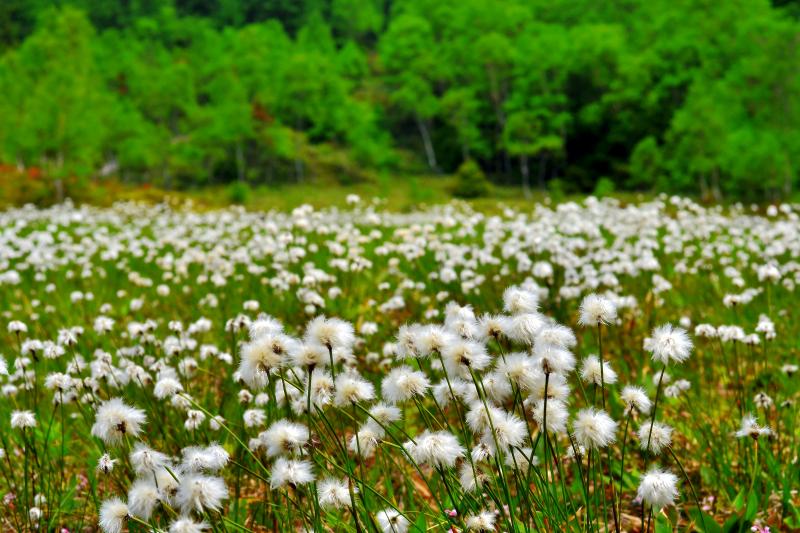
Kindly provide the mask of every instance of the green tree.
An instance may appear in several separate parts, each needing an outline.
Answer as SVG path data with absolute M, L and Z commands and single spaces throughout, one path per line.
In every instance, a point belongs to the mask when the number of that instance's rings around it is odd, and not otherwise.
M 420 135 L 429 169 L 438 170 L 436 151 L 431 137 L 432 122 L 439 112 L 440 103 L 434 88 L 437 81 L 436 45 L 431 27 L 424 18 L 411 14 L 402 14 L 393 20 L 380 42 L 380 49 L 390 101 L 403 114 L 412 117 Z

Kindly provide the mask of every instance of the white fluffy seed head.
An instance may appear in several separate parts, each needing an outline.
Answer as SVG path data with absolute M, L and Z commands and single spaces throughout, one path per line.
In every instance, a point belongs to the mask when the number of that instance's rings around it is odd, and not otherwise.
M 378 524 L 381 530 L 381 533 L 407 533 L 411 523 L 398 511 L 392 508 L 388 508 L 378 512 L 377 515 Z
M 130 514 L 148 522 L 160 499 L 160 492 L 151 479 L 139 479 L 132 484 L 128 492 L 128 505 Z
M 626 409 L 626 413 L 630 413 L 635 410 L 642 414 L 647 414 L 651 407 L 651 402 L 645 391 L 642 387 L 628 385 L 623 388 L 619 398 L 624 402 Z
M 484 511 L 476 515 L 467 516 L 465 523 L 467 531 L 480 532 L 491 532 L 495 531 L 495 514 L 488 511 Z
M 13 411 L 10 418 L 11 427 L 17 429 L 23 429 L 36 427 L 36 421 L 35 414 L 31 411 Z
M 672 362 L 680 363 L 689 358 L 693 346 L 687 332 L 682 328 L 678 327 L 674 327 L 669 323 L 654 329 L 650 338 L 648 349 L 651 353 L 652 359 L 665 364 Z
M 517 286 L 511 286 L 504 291 L 503 298 L 504 310 L 513 315 L 517 315 L 525 313 L 534 313 L 538 311 L 539 303 L 537 294 L 533 292 Z
M 202 513 L 206 510 L 218 511 L 222 506 L 222 501 L 228 497 L 228 490 L 223 479 L 219 477 L 209 476 L 197 474 L 192 474 L 183 477 L 177 491 L 176 500 L 185 514 L 191 511 Z
M 441 354 L 446 372 L 453 377 L 459 377 L 470 378 L 470 371 L 478 372 L 484 369 L 490 364 L 491 360 L 484 345 L 470 340 L 458 340 L 445 346 Z
M 658 422 L 654 422 L 651 424 L 649 420 L 647 423 L 641 425 L 637 433 L 640 443 L 640 448 L 653 454 L 657 455 L 665 448 L 670 446 L 673 429 L 668 425 Z
M 366 401 L 372 400 L 375 396 L 374 386 L 369 382 L 359 375 L 354 373 L 340 373 L 335 380 L 335 389 L 334 404 L 340 407 L 344 407 Z
M 674 503 L 678 496 L 678 491 L 677 486 L 678 480 L 676 476 L 670 472 L 656 468 L 653 468 L 642 477 L 637 492 L 637 496 L 641 501 L 655 509 L 660 509 Z
M 301 460 L 289 460 L 282 457 L 276 460 L 273 466 L 270 481 L 271 488 L 275 489 L 289 485 L 294 487 L 312 482 L 314 479 L 311 462 Z
M 120 398 L 114 398 L 101 404 L 97 410 L 95 423 L 91 430 L 92 435 L 98 437 L 106 443 L 112 445 L 121 442 L 126 436 L 134 438 L 138 436 L 146 420 L 144 411 L 128 406 Z
M 309 430 L 305 425 L 285 420 L 280 420 L 275 422 L 265 431 L 260 434 L 259 437 L 265 447 L 268 456 L 273 457 L 290 454 L 299 454 L 309 439 Z
M 580 306 L 579 315 L 579 324 L 588 327 L 595 327 L 601 324 L 610 324 L 617 319 L 617 310 L 615 304 L 609 299 L 596 294 L 589 294 L 583 300 Z
M 447 431 L 432 432 L 427 430 L 415 438 L 414 442 L 409 441 L 404 444 L 405 449 L 417 464 L 428 464 L 432 466 L 443 468 L 449 468 L 453 467 L 458 459 L 464 457 L 465 450 L 456 437 Z
M 206 447 L 198 446 L 185 447 L 182 451 L 183 459 L 181 465 L 185 472 L 199 472 L 203 471 L 210 472 L 217 472 L 226 466 L 230 456 L 228 452 L 223 447 L 215 443 L 213 443 Z
M 430 382 L 423 372 L 414 370 L 406 365 L 392 369 L 389 373 L 382 381 L 381 386 L 383 397 L 386 401 L 393 403 L 400 403 L 411 399 L 416 396 L 424 396 L 430 386 Z
M 611 444 L 615 441 L 615 435 L 618 424 L 604 411 L 592 408 L 580 410 L 573 422 L 573 428 L 575 437 L 578 443 L 587 448 L 604 448 Z
M 752 439 L 757 440 L 763 436 L 769 436 L 772 432 L 769 427 L 759 425 L 756 418 L 751 414 L 746 414 L 741 421 L 740 429 L 736 431 L 735 436 L 739 438 L 751 437 Z
M 124 527 L 126 521 L 129 515 L 128 505 L 119 498 L 115 497 L 102 502 L 99 514 L 99 524 L 104 533 L 121 533 Z
M 287 335 L 279 334 L 264 334 L 243 345 L 241 351 L 241 360 L 239 368 L 239 373 L 244 382 L 250 386 L 257 389 L 263 388 L 267 383 L 271 370 L 282 367 L 292 357 L 299 347 L 299 343 Z
M 537 400 L 534 405 L 533 410 L 533 417 L 540 428 L 546 426 L 548 432 L 561 435 L 566 433 L 567 429 L 568 410 L 566 405 L 563 401 L 554 399 L 548 399 L 546 408 L 547 412 L 546 421 L 544 415 L 545 413 L 544 400 Z
M 586 383 L 600 386 L 617 383 L 617 374 L 611 367 L 609 362 L 603 360 L 602 367 L 599 358 L 595 355 L 590 355 L 583 360 L 580 373 L 581 379 Z
M 201 533 L 211 528 L 211 526 L 207 523 L 203 521 L 197 522 L 190 518 L 186 517 L 182 517 L 175 520 L 169 525 L 169 533 Z
M 353 325 L 338 318 L 327 318 L 324 316 L 318 316 L 308 323 L 306 330 L 305 337 L 306 342 L 318 344 L 323 346 L 330 350 L 339 348 L 347 350 L 351 350 L 355 340 Z
M 170 463 L 169 458 L 166 454 L 160 452 L 152 449 L 141 442 L 137 442 L 129 455 L 132 466 L 137 475 L 143 476 L 150 475 L 155 471 L 164 467 Z
M 349 487 L 347 481 L 332 478 L 328 478 L 319 482 L 317 489 L 318 500 L 320 505 L 324 508 L 331 508 L 340 509 L 351 505 Z M 354 486 L 354 493 L 356 491 Z

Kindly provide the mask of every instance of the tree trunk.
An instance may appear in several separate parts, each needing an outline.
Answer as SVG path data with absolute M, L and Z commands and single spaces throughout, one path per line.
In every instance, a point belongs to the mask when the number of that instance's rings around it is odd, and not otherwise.
M 788 197 L 791 195 L 792 189 L 792 178 L 791 173 L 788 172 L 785 174 L 783 191 L 785 196 Z
M 55 187 L 56 199 L 57 203 L 62 203 L 64 199 L 64 186 L 62 178 L 60 177 L 62 171 L 64 159 L 63 153 L 59 152 L 57 156 L 57 172 L 59 176 L 55 181 Z
M 719 181 L 719 172 L 717 168 L 712 169 L 711 180 L 712 194 L 716 202 L 721 201 L 722 197 Z
M 546 161 L 547 157 L 546 152 L 539 156 L 539 167 L 538 184 L 540 189 L 545 190 Z
M 416 115 L 416 120 L 423 143 L 427 159 L 430 169 L 438 173 L 438 166 L 434 147 L 431 138 L 428 126 L 422 118 L 418 115 Z
M 239 182 L 243 182 L 245 173 L 245 165 L 243 149 L 241 141 L 237 141 L 236 146 L 236 156 L 237 174 L 237 178 Z
M 522 177 L 523 191 L 524 195 L 526 199 L 531 199 L 530 180 L 530 173 L 527 154 L 523 154 L 520 158 L 520 168 Z
M 705 173 L 700 175 L 699 184 L 701 197 L 704 201 L 709 199 L 709 193 L 707 179 Z

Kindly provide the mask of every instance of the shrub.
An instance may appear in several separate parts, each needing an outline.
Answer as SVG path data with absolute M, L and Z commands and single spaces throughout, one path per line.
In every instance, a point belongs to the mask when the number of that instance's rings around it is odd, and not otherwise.
M 457 181 L 453 193 L 456 196 L 462 198 L 476 198 L 488 195 L 490 191 L 490 183 L 482 170 L 474 160 L 468 159 L 461 164 L 456 173 Z
M 226 192 L 227 197 L 230 202 L 236 204 L 244 204 L 249 201 L 251 194 L 251 188 L 247 183 L 238 181 L 232 183 L 227 187 Z
M 601 177 L 597 182 L 595 186 L 593 194 L 598 198 L 608 196 L 614 192 L 615 188 L 615 184 L 610 178 L 606 177 Z

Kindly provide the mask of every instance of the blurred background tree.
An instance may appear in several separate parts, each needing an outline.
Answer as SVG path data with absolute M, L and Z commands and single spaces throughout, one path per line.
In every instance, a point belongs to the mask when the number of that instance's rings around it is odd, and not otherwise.
M 0 3 L 0 163 L 39 169 L 57 187 L 64 178 L 101 180 L 107 177 L 174 188 L 237 182 L 252 186 L 323 178 L 347 182 L 384 176 L 481 170 L 493 183 L 591 193 L 602 175 L 614 189 L 695 193 L 708 197 L 784 198 L 797 192 L 800 157 L 800 2 L 788 0 L 629 0 L 613 3 L 584 0 L 282 0 L 6 0 Z

